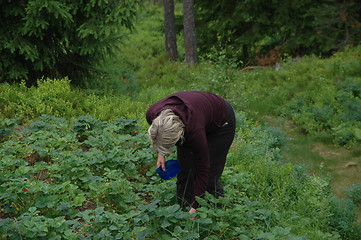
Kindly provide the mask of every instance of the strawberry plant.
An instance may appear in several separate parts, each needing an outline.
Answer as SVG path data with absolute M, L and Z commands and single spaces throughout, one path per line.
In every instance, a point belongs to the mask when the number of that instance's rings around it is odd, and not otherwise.
M 230 153 L 230 158 L 222 178 L 226 192 L 226 197 L 217 199 L 208 194 L 202 199 L 198 199 L 201 205 L 196 215 L 182 211 L 175 198 L 175 180 L 163 181 L 155 174 L 155 155 L 151 150 L 148 138 L 141 127 L 137 126 L 138 121 L 121 118 L 112 122 L 102 121 L 89 116 L 83 116 L 70 120 L 47 115 L 43 115 L 38 119 L 19 126 L 12 120 L 2 120 L 6 123 L 13 122 L 12 128 L 0 144 L 0 209 L 1 213 L 0 226 L 0 238 L 21 239 L 207 239 L 338 239 L 338 234 L 333 231 L 327 223 L 330 215 L 330 195 L 327 182 L 315 177 L 310 177 L 288 164 L 281 164 L 279 151 L 282 147 L 282 134 L 268 127 L 259 126 L 251 121 L 243 114 L 239 114 L 239 122 L 246 128 L 241 128 Z M 188 219 L 195 216 L 194 222 Z
M 141 181 L 146 181 L 146 175 L 150 168 L 147 164 L 153 157 L 152 153 L 146 150 L 148 146 L 143 133 L 131 135 L 124 133 L 118 135 L 119 129 L 131 128 L 133 121 L 124 123 L 123 127 L 120 122 L 113 124 L 99 121 L 89 117 L 81 117 L 72 123 L 64 119 L 46 115 L 42 115 L 39 120 L 31 121 L 28 125 L 7 133 L 9 139 L 1 143 L 1 181 L 0 188 L 2 193 L 0 197 L 1 203 L 1 211 L 6 223 L 5 231 L 8 236 L 17 235 L 27 238 L 51 236 L 55 233 L 51 230 L 57 219 L 65 215 L 67 219 L 76 219 L 79 212 L 98 208 L 115 209 L 120 213 L 126 213 L 130 210 L 136 208 L 135 201 L 144 202 L 140 196 L 149 194 L 142 189 Z M 86 136 L 85 140 L 79 139 L 80 133 Z M 34 222 L 24 225 L 21 220 Z M 9 123 L 11 120 L 4 120 L 3 123 Z M 38 228 L 29 228 L 35 224 Z M 17 227 L 21 223 L 23 224 L 21 228 Z M 133 134 L 133 129 L 129 129 Z
M 1 121 L 0 122 L 0 142 L 1 142 L 3 138 L 5 140 L 8 136 L 12 135 L 12 131 L 16 126 L 16 120 L 14 119 L 5 119 Z

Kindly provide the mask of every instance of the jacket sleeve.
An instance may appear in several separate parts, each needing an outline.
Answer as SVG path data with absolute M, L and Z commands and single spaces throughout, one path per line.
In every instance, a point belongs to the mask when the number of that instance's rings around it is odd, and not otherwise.
M 209 173 L 210 169 L 209 152 L 207 141 L 206 133 L 204 129 L 198 129 L 192 137 L 191 146 L 193 154 L 193 158 L 195 170 L 194 189 L 194 197 L 192 207 L 197 208 L 199 204 L 195 201 L 195 197 L 202 197 L 205 193 L 207 189 Z

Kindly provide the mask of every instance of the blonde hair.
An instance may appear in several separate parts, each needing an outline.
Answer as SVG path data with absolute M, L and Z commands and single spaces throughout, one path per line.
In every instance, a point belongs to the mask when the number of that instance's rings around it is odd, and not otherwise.
M 184 129 L 185 125 L 177 115 L 170 109 L 166 109 L 161 112 L 159 116 L 154 119 L 151 125 L 148 130 L 149 136 L 154 149 L 158 151 L 161 155 L 165 156 L 167 154 L 172 152 L 171 149 L 179 140 L 184 141 Z

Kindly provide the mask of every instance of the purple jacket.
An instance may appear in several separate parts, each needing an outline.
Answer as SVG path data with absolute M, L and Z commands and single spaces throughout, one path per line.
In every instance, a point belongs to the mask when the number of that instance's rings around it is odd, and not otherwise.
M 185 125 L 185 138 L 184 145 L 191 148 L 193 155 L 193 159 L 195 166 L 194 193 L 195 196 L 202 196 L 207 189 L 209 172 L 210 168 L 209 155 L 206 133 L 222 126 L 226 117 L 226 107 L 224 99 L 212 93 L 196 91 L 185 91 L 181 92 L 175 93 L 157 102 L 150 106 L 146 113 L 146 118 L 148 123 L 151 124 L 153 119 L 155 119 L 163 109 L 170 109 L 179 116 Z M 196 202 L 194 207 L 197 207 Z

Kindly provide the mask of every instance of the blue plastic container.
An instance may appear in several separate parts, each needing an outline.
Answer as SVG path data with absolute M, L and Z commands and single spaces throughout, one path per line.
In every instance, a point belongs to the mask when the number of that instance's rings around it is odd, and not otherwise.
M 176 176 L 180 171 L 181 170 L 179 164 L 177 160 L 169 160 L 165 162 L 166 169 L 164 172 L 161 167 L 157 168 L 156 171 L 163 180 L 169 180 Z

